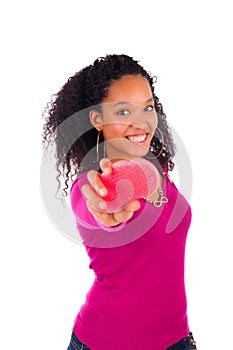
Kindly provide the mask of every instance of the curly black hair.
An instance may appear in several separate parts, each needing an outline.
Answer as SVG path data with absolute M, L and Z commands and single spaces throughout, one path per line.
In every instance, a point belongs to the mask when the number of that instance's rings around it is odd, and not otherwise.
M 73 177 L 78 175 L 83 171 L 90 169 L 96 161 L 96 154 L 91 151 L 96 148 L 97 131 L 91 124 L 89 118 L 89 113 L 93 106 L 97 109 L 101 108 L 100 105 L 103 100 L 108 94 L 108 89 L 113 82 L 126 75 L 140 75 L 146 78 L 150 85 L 158 118 L 158 126 L 162 132 L 164 140 L 163 144 L 159 133 L 152 138 L 150 151 L 154 155 L 159 155 L 157 160 L 163 169 L 167 166 L 168 170 L 173 170 L 174 164 L 172 160 L 175 154 L 176 150 L 171 133 L 167 123 L 163 107 L 154 91 L 154 83 L 158 80 L 149 73 L 139 63 L 130 56 L 113 54 L 97 58 L 93 64 L 84 68 L 72 76 L 68 80 L 58 93 L 52 96 L 51 101 L 44 110 L 43 115 L 45 122 L 43 127 L 42 142 L 43 148 L 47 149 L 50 144 L 55 144 L 56 167 L 58 172 L 57 179 L 60 187 L 61 183 L 59 178 L 64 177 L 65 188 L 63 190 L 67 196 L 68 183 Z M 104 141 L 102 136 L 100 142 Z

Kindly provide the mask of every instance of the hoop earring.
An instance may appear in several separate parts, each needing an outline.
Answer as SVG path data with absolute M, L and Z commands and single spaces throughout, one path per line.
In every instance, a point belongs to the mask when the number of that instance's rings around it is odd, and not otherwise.
M 158 132 L 160 133 L 162 146 L 160 152 L 155 156 L 150 156 L 144 157 L 150 159 L 154 159 L 158 158 L 161 154 L 164 148 L 164 137 L 162 132 L 158 126 L 156 130 L 160 131 Z
M 99 156 L 99 144 L 100 134 L 101 130 L 98 130 L 97 138 L 96 147 L 96 154 L 97 162 L 99 162 L 100 161 Z
M 99 148 L 100 134 L 102 130 L 98 130 L 97 138 L 96 147 L 96 154 L 97 162 L 101 161 L 100 160 L 99 153 Z M 103 150 L 104 156 L 105 158 L 105 141 L 103 141 L 104 143 Z

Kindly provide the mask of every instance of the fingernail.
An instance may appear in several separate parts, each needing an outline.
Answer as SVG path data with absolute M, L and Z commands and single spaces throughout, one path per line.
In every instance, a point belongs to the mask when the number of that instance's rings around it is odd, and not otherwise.
M 110 174 L 110 169 L 109 168 L 105 168 L 104 170 L 103 168 L 103 172 L 107 175 Z
M 99 202 L 98 206 L 99 206 L 100 209 L 105 209 L 106 207 L 106 203 L 104 202 Z
M 106 190 L 102 188 L 99 189 L 99 193 L 101 196 L 105 196 L 106 194 Z

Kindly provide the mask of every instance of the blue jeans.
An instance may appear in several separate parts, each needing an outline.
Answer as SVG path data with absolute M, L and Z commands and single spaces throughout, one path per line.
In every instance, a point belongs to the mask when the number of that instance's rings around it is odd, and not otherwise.
M 166 349 L 164 350 L 192 350 L 197 349 L 191 331 L 188 336 L 181 340 L 177 343 L 173 345 Z M 72 333 L 71 341 L 67 350 L 92 350 L 82 343 L 74 333 Z
M 68 348 L 66 349 L 69 350 L 90 350 L 90 348 L 89 348 L 80 341 L 77 336 L 73 333 L 72 332 L 71 340 Z

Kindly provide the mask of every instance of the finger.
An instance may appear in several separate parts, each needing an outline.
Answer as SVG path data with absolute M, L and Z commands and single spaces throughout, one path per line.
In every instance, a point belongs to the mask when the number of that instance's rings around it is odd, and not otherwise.
M 89 211 L 95 218 L 96 219 L 102 223 L 103 225 L 107 226 L 112 227 L 116 226 L 122 222 L 120 222 L 116 221 L 113 215 L 104 211 L 101 211 L 97 210 L 94 208 L 87 202 L 87 206 Z
M 96 171 L 92 170 L 90 170 L 87 174 L 88 181 L 89 181 L 91 185 L 100 196 L 103 197 L 107 195 L 107 190 L 105 186 L 103 184 L 100 178 L 98 173 Z
M 130 202 L 129 202 L 124 209 L 126 211 L 135 211 L 139 210 L 141 206 L 139 201 L 138 200 L 134 200 Z
M 123 210 L 123 211 L 115 213 L 112 214 L 114 219 L 117 224 L 122 223 L 128 220 L 133 217 L 134 211 L 132 211 L 126 210 L 128 211 Z
M 100 163 L 100 167 L 104 174 L 107 175 L 111 174 L 112 172 L 112 163 L 108 158 L 105 158 L 101 159 Z
M 94 207 L 88 200 L 87 200 L 86 204 L 89 211 L 97 218 L 106 218 L 109 214 L 105 212 L 107 211 Z
M 90 213 L 98 220 L 103 224 L 107 226 L 107 224 L 106 224 L 108 221 L 109 214 L 108 214 L 104 211 L 99 210 L 95 208 L 87 201 L 87 203 L 86 201 L 87 207 Z
M 131 201 L 126 207 L 124 207 L 121 211 L 113 213 L 114 219 L 119 222 L 123 222 L 129 220 L 133 215 L 135 210 L 136 212 L 140 207 L 140 202 L 137 200 L 133 200 L 135 201 Z
M 111 226 L 113 227 L 122 223 L 128 220 L 133 216 L 134 212 L 133 210 L 122 210 L 121 212 L 113 213 L 108 213 L 105 211 L 98 209 L 95 206 L 94 208 L 88 200 L 87 202 L 87 206 L 90 213 L 98 220 L 103 224 L 106 226 Z M 134 209 L 139 206 L 137 204 L 134 208 Z
M 81 190 L 83 194 L 86 198 L 89 204 L 96 209 L 103 210 L 105 209 L 107 204 L 106 203 L 103 199 L 99 197 L 92 187 L 89 185 L 85 185 L 83 186 L 82 186 Z
M 141 206 L 139 201 L 138 200 L 134 200 L 130 202 L 125 205 L 124 206 L 117 209 L 114 209 L 116 210 L 112 213 L 119 213 L 123 211 L 137 211 Z

